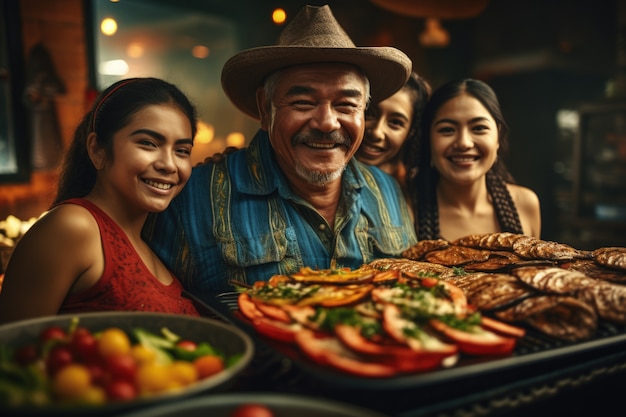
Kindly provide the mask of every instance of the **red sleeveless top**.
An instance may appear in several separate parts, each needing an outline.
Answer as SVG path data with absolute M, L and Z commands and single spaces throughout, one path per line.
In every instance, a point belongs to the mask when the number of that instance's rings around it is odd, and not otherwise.
M 96 205 L 85 199 L 76 198 L 65 201 L 61 204 L 71 203 L 84 207 L 92 214 L 99 226 L 105 263 L 103 275 L 93 287 L 83 292 L 68 295 L 60 309 L 59 314 L 98 311 L 124 310 L 158 312 L 199 316 L 198 311 L 190 300 L 182 296 L 183 287 L 178 279 L 172 275 L 174 279 L 170 285 L 163 284 L 151 273 L 135 250 L 125 233 L 118 224 Z

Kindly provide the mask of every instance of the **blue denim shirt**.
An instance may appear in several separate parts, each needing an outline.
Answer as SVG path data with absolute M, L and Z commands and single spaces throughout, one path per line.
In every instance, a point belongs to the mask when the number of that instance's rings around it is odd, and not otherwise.
M 272 275 L 293 273 L 303 266 L 329 268 L 333 259 L 337 266 L 356 268 L 377 258 L 397 256 L 417 241 L 405 200 L 396 181 L 379 169 L 365 165 L 353 159 L 344 172 L 342 186 L 343 211 L 339 210 L 333 230 L 329 230 L 324 218 L 308 203 L 292 192 L 286 178 L 278 166 L 266 132 L 260 129 L 247 148 L 230 154 L 220 163 L 211 163 L 194 167 L 189 182 L 166 210 L 150 218 L 144 229 L 144 237 L 164 262 L 180 279 L 187 290 L 201 298 L 203 294 L 233 290 L 228 281 L 233 280 L 250 284 L 259 280 L 268 280 Z

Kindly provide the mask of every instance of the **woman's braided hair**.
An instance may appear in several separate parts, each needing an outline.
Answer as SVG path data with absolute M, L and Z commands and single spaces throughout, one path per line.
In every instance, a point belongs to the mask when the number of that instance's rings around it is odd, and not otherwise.
M 508 152 L 508 135 L 509 129 L 503 117 L 497 97 L 491 87 L 482 81 L 471 79 L 463 79 L 445 84 L 434 92 L 426 106 L 422 117 L 420 146 L 411 153 L 411 164 L 407 167 L 410 172 L 417 172 L 409 180 L 409 191 L 415 218 L 415 227 L 419 240 L 436 239 L 442 238 L 439 226 L 439 214 L 437 201 L 436 188 L 439 178 L 439 172 L 432 166 L 431 159 L 430 127 L 439 108 L 451 99 L 463 93 L 467 93 L 481 102 L 494 118 L 498 127 L 499 143 L 498 158 L 486 175 L 487 190 L 492 201 L 498 222 L 502 232 L 523 233 L 517 209 L 507 188 L 507 183 L 516 183 L 503 162 L 503 156 Z

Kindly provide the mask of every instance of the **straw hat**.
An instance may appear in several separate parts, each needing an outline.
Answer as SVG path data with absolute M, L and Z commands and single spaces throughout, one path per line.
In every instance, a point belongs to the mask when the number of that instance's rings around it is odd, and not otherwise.
M 412 69 L 412 62 L 404 53 L 394 47 L 356 47 L 352 41 L 334 17 L 328 4 L 320 7 L 306 5 L 298 14 L 282 31 L 277 45 L 258 47 L 245 50 L 231 57 L 225 64 L 222 71 L 222 87 L 234 105 L 253 118 L 260 119 L 256 102 L 256 90 L 268 75 L 277 70 L 290 66 L 310 63 L 331 62 L 347 63 L 360 67 L 371 83 L 370 92 L 373 103 L 381 101 L 393 94 L 402 87 L 407 80 Z

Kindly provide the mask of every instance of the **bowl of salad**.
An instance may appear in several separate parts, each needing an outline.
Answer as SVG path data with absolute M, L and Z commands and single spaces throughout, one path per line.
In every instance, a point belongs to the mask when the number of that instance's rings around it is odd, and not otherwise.
M 210 318 L 147 312 L 98 312 L 53 316 L 21 321 L 0 326 L 0 415 L 57 415 L 116 414 L 120 412 L 173 400 L 207 391 L 221 391 L 230 386 L 251 361 L 255 348 L 250 337 L 238 328 Z

